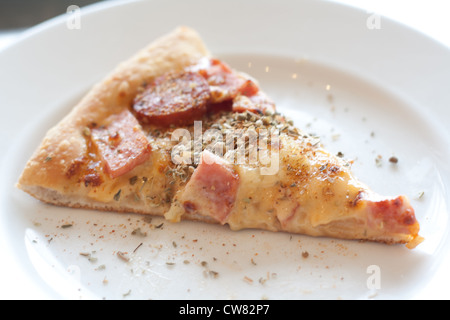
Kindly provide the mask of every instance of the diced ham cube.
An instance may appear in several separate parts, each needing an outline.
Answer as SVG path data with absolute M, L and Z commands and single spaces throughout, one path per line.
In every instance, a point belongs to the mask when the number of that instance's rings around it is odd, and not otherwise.
M 226 223 L 228 217 L 231 212 L 235 202 L 239 185 L 239 176 L 228 162 L 208 151 L 203 151 L 201 162 L 193 174 L 188 184 L 182 197 L 182 203 L 187 213 L 195 213 L 211 217 L 223 224 Z
M 371 228 L 375 228 L 384 229 L 388 232 L 399 233 L 403 233 L 418 232 L 419 225 L 415 217 L 415 213 L 407 198 L 403 196 L 400 196 L 396 198 L 379 200 L 368 200 L 367 203 L 369 209 L 368 220 L 368 226 Z

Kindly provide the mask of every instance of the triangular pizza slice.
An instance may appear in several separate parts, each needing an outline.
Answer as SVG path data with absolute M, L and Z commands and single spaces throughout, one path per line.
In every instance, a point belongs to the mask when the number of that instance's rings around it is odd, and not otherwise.
M 422 241 L 414 211 L 405 196 L 385 197 L 376 194 L 354 178 L 346 161 L 325 151 L 318 140 L 296 128 L 292 122 L 277 112 L 275 104 L 260 88 L 256 80 L 232 69 L 225 62 L 212 57 L 196 32 L 186 27 L 181 27 L 159 39 L 122 64 L 87 94 L 64 119 L 48 132 L 41 144 L 27 164 L 17 186 L 43 202 L 70 207 L 158 215 L 175 222 L 186 219 L 229 225 L 232 230 L 254 228 L 344 239 L 356 239 L 392 243 L 404 243 L 411 249 Z

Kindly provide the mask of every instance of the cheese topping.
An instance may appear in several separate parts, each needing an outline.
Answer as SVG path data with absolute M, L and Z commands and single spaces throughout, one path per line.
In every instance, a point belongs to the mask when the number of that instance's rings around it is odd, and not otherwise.
M 274 103 L 261 92 L 254 82 L 237 75 L 222 63 L 215 60 L 210 65 L 211 69 L 204 69 L 205 63 L 199 64 L 198 70 L 192 67 L 182 80 L 159 78 L 164 87 L 151 86 L 149 92 L 137 99 L 138 103 L 134 108 L 138 117 L 148 119 L 139 125 L 131 112 L 127 111 L 105 127 L 96 128 L 85 134 L 88 146 L 86 156 L 73 162 L 67 173 L 69 179 L 85 185 L 87 196 L 102 202 L 127 202 L 156 214 L 164 215 L 169 221 L 179 221 L 185 217 L 200 217 L 204 220 L 229 225 L 231 229 L 254 228 L 323 235 L 323 230 L 337 236 L 342 229 L 341 222 L 351 220 L 360 227 L 356 230 L 346 230 L 352 237 L 369 238 L 387 231 L 400 233 L 411 242 L 419 230 L 413 210 L 403 197 L 392 200 L 374 200 L 369 191 L 352 176 L 349 163 L 323 150 L 317 138 L 306 134 L 293 126 L 292 122 L 274 111 Z M 182 128 L 167 125 L 170 118 L 184 124 Z M 123 147 L 126 151 L 125 157 L 113 155 Z M 158 94 L 164 95 L 165 103 L 158 106 Z M 183 99 L 179 100 L 177 92 L 183 92 Z M 196 97 L 194 102 L 189 102 L 189 96 Z M 198 79 L 197 71 L 204 79 Z M 209 92 L 204 84 L 210 84 Z M 202 121 L 192 123 L 196 119 Z

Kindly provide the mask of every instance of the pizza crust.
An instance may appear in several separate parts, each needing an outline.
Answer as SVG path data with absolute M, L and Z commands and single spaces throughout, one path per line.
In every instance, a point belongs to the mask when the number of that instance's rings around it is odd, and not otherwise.
M 187 27 L 180 27 L 171 33 L 155 41 L 127 61 L 122 63 L 108 76 L 91 90 L 60 123 L 48 131 L 42 143 L 28 162 L 19 180 L 17 187 L 30 193 L 34 186 L 43 187 L 39 189 L 34 188 L 32 195 L 43 201 L 54 203 L 48 196 L 46 188 L 62 192 L 61 188 L 67 183 L 66 174 L 72 164 L 73 159 L 77 159 L 86 154 L 87 147 L 83 129 L 93 123 L 100 123 L 104 119 L 129 107 L 143 83 L 149 83 L 156 77 L 173 70 L 180 70 L 204 57 L 209 56 L 209 52 L 199 36 L 195 31 Z
M 166 210 L 155 208 L 150 208 L 147 206 L 131 201 L 114 202 L 102 203 L 89 198 L 89 197 L 74 195 L 64 195 L 54 190 L 37 186 L 22 186 L 22 190 L 34 197 L 45 203 L 58 206 L 79 209 L 95 210 L 108 212 L 127 213 L 131 213 L 147 215 L 164 217 Z M 187 213 L 183 215 L 182 219 L 185 220 L 202 222 L 212 224 L 218 224 L 217 221 L 209 217 L 203 215 L 192 213 Z

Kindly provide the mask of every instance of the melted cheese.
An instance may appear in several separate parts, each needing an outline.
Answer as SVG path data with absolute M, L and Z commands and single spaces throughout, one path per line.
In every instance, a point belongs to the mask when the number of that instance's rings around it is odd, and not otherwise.
M 361 214 L 353 205 L 356 198 L 363 188 L 351 175 L 348 168 L 337 158 L 320 149 L 305 151 L 300 144 L 294 143 L 285 136 L 282 141 L 283 148 L 280 153 L 280 170 L 275 174 L 270 176 L 262 175 L 259 168 L 240 167 L 239 172 L 241 179 L 241 185 L 234 210 L 229 219 L 228 223 L 232 229 L 253 228 L 258 228 L 265 224 L 270 229 L 293 231 L 303 230 L 306 226 L 314 228 L 341 219 L 346 219 Z
M 387 233 L 377 224 L 374 228 L 368 225 L 370 215 L 376 205 L 374 195 L 353 177 L 348 164 L 341 159 L 324 151 L 314 139 L 298 132 L 293 135 L 287 130 L 282 131 L 276 143 L 271 146 L 270 152 L 263 157 L 264 163 L 251 164 L 247 162 L 236 164 L 232 163 L 233 159 L 239 160 L 227 151 L 222 161 L 229 161 L 225 165 L 238 176 L 239 185 L 229 194 L 225 184 L 220 186 L 220 175 L 208 181 L 213 172 L 201 175 L 191 181 L 196 165 L 188 163 L 177 163 L 172 161 L 171 154 L 178 142 L 170 139 L 175 128 L 161 131 L 157 128 L 146 128 L 152 150 L 149 159 L 126 174 L 114 179 L 102 174 L 103 183 L 97 186 L 93 185 L 83 187 L 89 197 L 97 201 L 133 208 L 143 213 L 163 215 L 170 221 L 177 222 L 185 218 L 227 224 L 234 230 L 252 228 L 315 235 L 328 235 L 339 237 L 392 241 L 392 235 Z M 216 128 L 229 129 L 226 125 L 230 122 L 235 123 L 234 129 L 239 129 L 256 123 L 255 116 L 229 113 L 204 119 L 202 129 Z M 203 187 L 215 188 L 226 195 L 227 210 L 217 210 L 223 197 L 210 192 L 199 192 L 196 181 L 203 183 Z M 266 126 L 284 127 L 287 122 L 275 115 L 268 121 Z M 409 242 L 413 237 L 404 233 L 397 235 L 400 241 Z M 74 190 L 84 183 L 82 175 L 68 180 L 73 183 L 78 178 L 79 185 Z M 187 131 L 195 138 L 195 127 L 186 127 Z M 196 150 L 190 150 L 188 145 L 187 152 L 195 157 Z M 207 201 L 218 201 L 214 205 Z M 413 225 L 410 232 L 416 232 Z M 203 144 L 202 152 L 207 150 Z
M 271 163 L 267 163 L 263 166 L 234 165 L 235 170 L 239 176 L 239 185 L 232 211 L 225 222 L 234 230 L 249 228 L 259 228 L 271 230 L 283 230 L 297 232 L 309 227 L 314 228 L 341 219 L 357 216 L 360 210 L 353 205 L 359 193 L 364 189 L 352 176 L 346 164 L 336 157 L 329 154 L 319 147 L 312 147 L 309 140 L 296 139 L 287 135 L 280 135 L 280 152 L 272 161 L 279 161 L 275 166 Z M 170 174 L 173 164 L 170 157 L 170 151 L 175 145 L 165 138 L 153 138 L 151 158 L 146 164 L 137 167 L 122 177 L 114 179 L 104 177 L 105 181 L 102 185 L 89 189 L 89 197 L 102 202 L 117 201 L 119 196 L 123 199 L 132 199 L 149 208 L 156 208 L 163 212 L 168 220 L 179 221 L 186 212 L 183 203 L 186 184 Z M 195 213 L 209 218 L 210 212 L 197 212 Z

